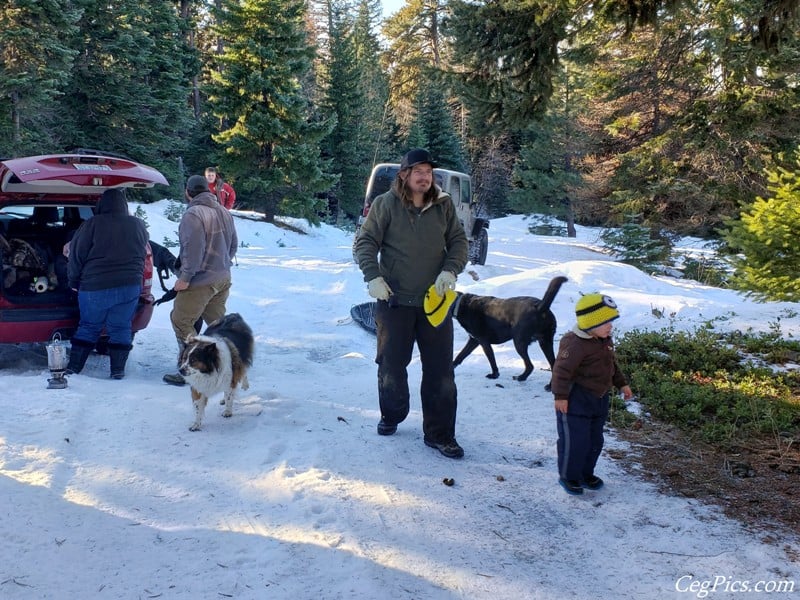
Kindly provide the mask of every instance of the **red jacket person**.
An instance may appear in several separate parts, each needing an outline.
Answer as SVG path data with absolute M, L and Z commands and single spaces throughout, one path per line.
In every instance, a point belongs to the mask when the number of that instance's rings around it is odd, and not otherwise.
M 205 177 L 208 184 L 209 191 L 216 196 L 220 204 L 229 210 L 234 207 L 236 199 L 236 193 L 232 186 L 226 182 L 222 180 L 214 167 L 208 167 L 205 171 Z

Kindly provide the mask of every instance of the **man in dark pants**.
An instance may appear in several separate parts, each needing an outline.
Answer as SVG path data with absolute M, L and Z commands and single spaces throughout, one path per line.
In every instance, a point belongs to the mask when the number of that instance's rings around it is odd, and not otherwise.
M 375 199 L 356 242 L 355 253 L 371 296 L 378 300 L 376 308 L 378 383 L 381 418 L 377 428 L 379 435 L 392 435 L 411 410 L 406 368 L 411 360 L 415 341 L 419 350 L 422 369 L 421 396 L 424 442 L 450 458 L 460 458 L 465 453 L 455 438 L 457 394 L 452 363 L 453 351 L 453 323 L 449 315 L 439 327 L 434 327 L 426 317 L 423 305 L 426 292 L 433 283 L 440 297 L 455 287 L 456 277 L 467 265 L 468 241 L 456 214 L 452 199 L 434 184 L 433 175 L 434 161 L 427 150 L 413 149 L 403 157 L 400 169 L 389 191 Z
M 376 313 L 376 320 L 378 327 L 378 346 L 377 350 L 379 402 L 384 423 L 394 424 L 394 428 L 407 417 L 410 409 L 410 396 L 407 378 L 407 366 L 411 361 L 414 342 L 418 345 L 423 370 L 420 390 L 423 418 L 423 432 L 425 441 L 443 440 L 455 442 L 456 386 L 452 375 L 453 337 L 453 318 L 449 318 L 438 328 L 434 328 L 414 310 L 390 307 L 388 302 L 379 301 Z

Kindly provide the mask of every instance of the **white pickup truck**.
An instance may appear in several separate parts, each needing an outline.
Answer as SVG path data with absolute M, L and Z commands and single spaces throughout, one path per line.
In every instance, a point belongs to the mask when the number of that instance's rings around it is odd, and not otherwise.
M 477 203 L 472 193 L 471 177 L 465 173 L 439 168 L 434 168 L 435 184 L 451 196 L 460 220 L 469 240 L 469 259 L 472 264 L 479 265 L 485 264 L 488 251 L 488 237 L 489 219 L 476 216 L 477 208 Z M 380 163 L 373 168 L 367 185 L 363 210 L 357 224 L 354 242 L 367 215 L 373 200 L 378 196 L 388 191 L 400 168 L 399 163 Z

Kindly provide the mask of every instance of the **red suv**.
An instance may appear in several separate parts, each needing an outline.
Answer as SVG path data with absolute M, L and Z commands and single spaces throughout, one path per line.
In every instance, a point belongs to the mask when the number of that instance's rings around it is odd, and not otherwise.
M 56 333 L 63 339 L 69 339 L 77 327 L 79 316 L 76 294 L 68 288 L 66 277 L 66 261 L 62 248 L 82 222 L 92 217 L 101 194 L 108 188 L 150 188 L 157 184 L 168 185 L 166 178 L 157 170 L 124 158 L 94 153 L 27 157 L 0 161 L 0 257 L 2 261 L 2 279 L 0 283 L 0 343 L 33 343 L 50 341 Z M 134 332 L 146 328 L 151 318 L 155 299 L 151 292 L 153 269 L 152 253 L 148 245 L 140 300 L 132 323 Z

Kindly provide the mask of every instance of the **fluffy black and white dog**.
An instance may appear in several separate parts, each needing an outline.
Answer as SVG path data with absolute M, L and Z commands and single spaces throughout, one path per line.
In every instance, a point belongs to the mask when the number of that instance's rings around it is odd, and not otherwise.
M 179 371 L 191 388 L 191 395 L 195 412 L 195 418 L 189 429 L 194 432 L 200 429 L 206 406 L 210 397 L 220 392 L 224 393 L 220 403 L 225 405 L 223 417 L 231 417 L 236 388 L 249 389 L 247 374 L 252 363 L 254 350 L 254 337 L 251 329 L 238 313 L 232 313 L 209 325 L 202 335 L 191 335 L 187 338 L 179 359 Z

